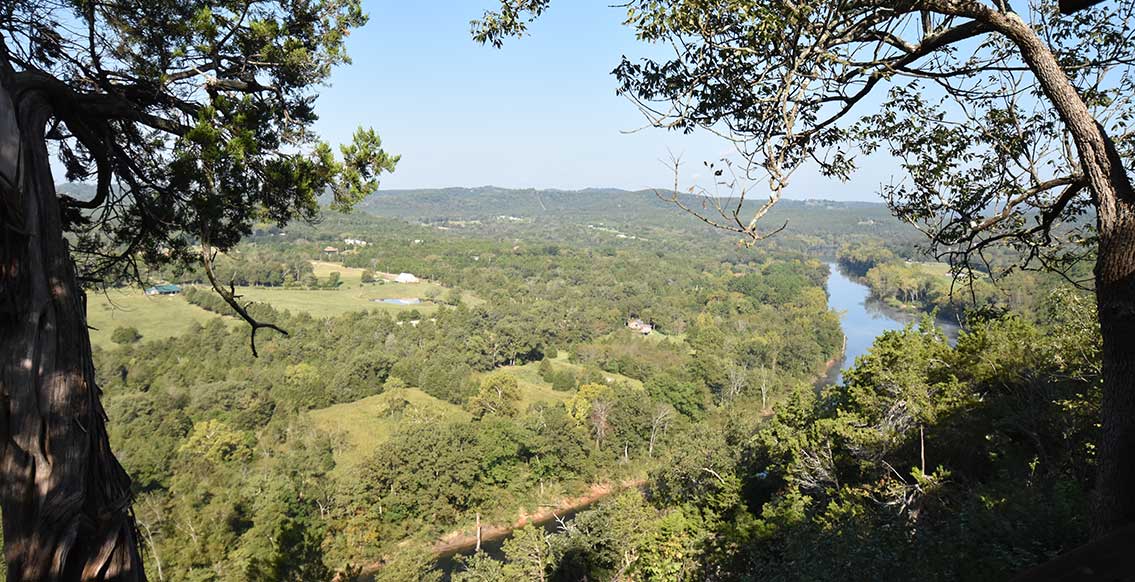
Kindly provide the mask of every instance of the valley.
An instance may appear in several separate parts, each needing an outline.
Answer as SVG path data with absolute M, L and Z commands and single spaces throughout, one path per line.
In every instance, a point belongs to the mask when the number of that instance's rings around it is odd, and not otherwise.
M 775 463 L 742 469 L 747 449 L 779 427 L 778 411 L 800 407 L 809 398 L 828 399 L 859 382 L 887 342 L 927 342 L 927 349 L 952 351 L 960 340 L 957 324 L 920 329 L 917 315 L 874 300 L 869 277 L 850 275 L 824 255 L 832 247 L 851 257 L 857 244 L 886 245 L 889 253 L 911 253 L 900 235 L 885 243 L 873 236 L 875 209 L 814 231 L 801 227 L 754 252 L 713 245 L 714 232 L 700 242 L 680 225 L 652 228 L 648 237 L 599 237 L 583 193 L 582 211 L 552 210 L 562 238 L 545 238 L 543 218 L 477 222 L 441 231 L 421 219 L 329 214 L 316 223 L 259 231 L 216 264 L 257 316 L 289 333 L 261 332 L 258 359 L 247 351 L 247 326 L 232 315 L 193 270 L 149 273 L 180 293 L 150 297 L 124 285 L 91 302 L 99 370 L 103 371 L 112 439 L 155 513 L 139 517 L 172 545 L 185 527 L 206 528 L 241 548 L 263 518 L 304 528 L 298 542 L 319 555 L 320 567 L 384 578 L 406 567 L 457 579 L 481 560 L 513 560 L 517 545 L 541 535 L 548 544 L 568 543 L 594 519 L 617 520 L 644 510 L 645 497 L 672 496 L 659 524 L 731 490 L 759 488 Z M 163 559 L 190 569 L 235 559 L 228 549 L 201 563 L 203 545 L 181 559 L 170 545 Z M 448 205 L 479 209 L 487 215 L 525 214 L 481 199 Z M 251 519 L 252 529 L 198 521 L 212 512 Z M 281 487 L 276 504 L 258 509 L 266 486 Z M 130 342 L 107 341 L 120 326 L 138 330 Z M 478 519 L 488 554 L 473 552 Z M 944 266 L 919 263 L 936 277 L 948 277 Z M 327 256 L 343 240 L 366 242 Z M 316 504 L 285 509 L 298 494 Z M 250 470 L 260 477 L 245 483 L 240 475 Z M 405 306 L 381 299 L 418 300 Z M 559 507 L 570 519 L 553 521 Z

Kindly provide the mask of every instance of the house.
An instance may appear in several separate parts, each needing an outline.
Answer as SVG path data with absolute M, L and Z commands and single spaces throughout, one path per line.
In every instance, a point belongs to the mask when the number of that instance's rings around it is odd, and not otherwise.
M 412 274 L 407 272 L 403 272 L 395 277 L 395 281 L 399 283 L 419 283 L 420 279 Z
M 346 238 L 342 241 L 347 245 L 351 246 L 364 247 L 369 244 L 366 240 L 351 238 Z
M 145 289 L 145 294 L 149 296 L 162 295 L 175 295 L 181 293 L 181 288 L 179 285 L 171 284 L 162 284 L 160 285 L 156 285 Z
M 323 254 L 324 253 L 333 254 L 337 254 L 341 251 L 336 247 L 331 246 L 327 246 L 322 249 Z
M 627 320 L 627 327 L 632 330 L 640 333 L 645 336 L 651 334 L 654 328 L 653 323 L 643 322 L 641 319 L 636 318 Z

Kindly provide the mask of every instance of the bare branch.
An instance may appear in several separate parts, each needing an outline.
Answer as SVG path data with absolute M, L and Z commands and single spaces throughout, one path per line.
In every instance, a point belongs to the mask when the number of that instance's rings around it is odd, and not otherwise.
M 261 322 L 252 317 L 248 312 L 246 306 L 242 306 L 237 300 L 239 296 L 235 294 L 235 286 L 230 282 L 229 288 L 225 289 L 219 282 L 215 274 L 214 261 L 216 253 L 209 244 L 206 229 L 201 238 L 202 261 L 207 277 L 216 293 L 250 326 L 250 345 L 253 356 L 258 357 L 255 340 L 257 331 L 262 328 L 274 330 L 286 336 L 289 335 L 287 331 L 274 324 Z

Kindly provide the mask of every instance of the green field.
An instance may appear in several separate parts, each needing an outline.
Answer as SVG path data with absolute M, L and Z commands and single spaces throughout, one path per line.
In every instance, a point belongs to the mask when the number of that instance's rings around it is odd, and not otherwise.
M 104 293 L 88 293 L 88 323 L 91 327 L 90 336 L 93 345 L 109 349 L 114 346 L 110 339 L 115 328 L 131 326 L 137 328 L 143 337 L 143 341 L 163 339 L 179 335 L 188 330 L 193 323 L 202 323 L 220 316 L 188 303 L 180 296 L 146 296 L 141 289 L 112 289 Z
M 333 272 L 339 272 L 345 287 L 356 287 L 361 285 L 361 275 L 365 269 L 348 267 L 341 264 L 327 261 L 310 261 L 313 268 L 313 274 L 321 280 L 326 279 Z
M 446 293 L 447 287 L 431 282 L 361 284 L 362 270 L 322 261 L 312 261 L 313 271 L 323 281 L 333 272 L 339 272 L 343 284 L 338 290 L 312 290 L 275 287 L 238 287 L 237 292 L 243 300 L 267 303 L 277 309 L 296 313 L 305 312 L 317 317 L 332 317 L 355 311 L 380 310 L 393 314 L 416 309 L 419 313 L 428 314 L 438 310 L 438 305 L 424 299 L 425 295 Z M 137 328 L 145 341 L 163 339 L 183 334 L 194 323 L 202 323 L 219 316 L 188 303 L 182 296 L 146 296 L 139 288 L 110 289 L 105 293 L 91 293 L 88 297 L 88 322 L 92 326 L 91 335 L 92 344 L 104 348 L 115 347 L 110 338 L 115 328 L 130 326 Z M 378 302 L 374 299 L 420 298 L 424 303 L 416 305 L 401 305 Z M 468 304 L 475 305 L 484 302 L 470 293 L 462 293 L 462 300 Z
M 535 402 L 561 402 L 567 400 L 575 392 L 560 392 L 553 390 L 550 383 L 542 379 L 539 375 L 539 362 L 532 362 L 518 366 L 506 366 L 496 369 L 510 374 L 517 378 L 522 394 L 520 409 L 525 411 L 529 405 Z M 582 376 L 585 372 L 585 367 L 568 362 L 566 353 L 562 353 L 551 361 L 555 371 L 569 370 L 578 377 Z M 607 381 L 613 383 L 619 382 L 624 383 L 635 389 L 642 389 L 643 385 L 641 381 L 616 373 L 601 371 Z
M 353 402 L 340 404 L 308 412 L 315 426 L 335 436 L 336 471 L 346 471 L 356 466 L 376 450 L 400 425 L 415 422 L 457 421 L 470 419 L 469 413 L 460 407 L 437 399 L 415 388 L 393 390 Z M 538 362 L 520 366 L 507 366 L 496 369 L 517 377 L 521 395 L 520 410 L 527 410 L 530 405 L 537 402 L 565 402 L 574 392 L 557 392 L 538 376 Z M 566 357 L 562 355 L 553 361 L 557 369 L 569 369 L 577 373 L 583 373 L 583 367 L 566 362 Z M 641 382 L 618 374 L 604 373 L 613 382 L 623 381 L 641 390 Z
M 314 275 L 321 281 L 326 280 L 332 272 L 339 272 L 342 284 L 337 291 L 342 292 L 352 292 L 352 299 L 367 302 L 371 299 L 417 298 L 427 302 L 426 297 L 432 294 L 440 295 L 449 289 L 441 284 L 428 281 L 416 283 L 399 283 L 389 280 L 383 280 L 384 276 L 392 278 L 394 274 L 376 272 L 374 276 L 382 282 L 362 284 L 361 277 L 364 269 L 343 266 L 342 264 L 325 261 L 311 261 Z M 401 306 L 381 303 L 380 306 L 394 310 L 417 308 L 424 313 L 435 308 L 431 303 L 415 306 Z M 468 305 L 475 306 L 485 301 L 468 292 L 461 292 L 462 301 Z
M 538 363 L 531 363 L 519 366 L 506 366 L 497 369 L 516 378 L 521 394 L 521 399 L 518 407 L 520 411 L 526 411 L 531 404 L 538 402 L 562 402 L 570 398 L 573 392 L 559 392 L 552 389 L 551 384 L 544 381 L 538 374 Z
M 335 290 L 319 290 L 291 289 L 279 287 L 238 287 L 237 291 L 245 301 L 253 301 L 266 303 L 279 310 L 288 310 L 294 313 L 306 312 L 316 317 L 332 317 L 351 312 L 371 310 L 381 310 L 395 313 L 417 309 L 420 313 L 427 314 L 437 310 L 436 304 L 426 302 L 416 305 L 399 305 L 376 302 L 372 299 L 397 298 L 420 298 L 425 289 L 438 286 L 426 283 L 417 284 L 400 284 L 368 285 L 361 287 L 345 287 Z
M 104 294 L 90 294 L 88 300 L 88 322 L 95 329 L 91 330 L 92 344 L 105 348 L 113 347 L 110 337 L 116 327 L 134 326 L 143 335 L 143 341 L 168 338 L 182 334 L 195 322 L 202 323 L 219 316 L 189 303 L 181 295 L 165 296 L 147 296 L 139 289 L 113 289 Z M 355 311 L 380 310 L 394 314 L 415 309 L 426 315 L 438 309 L 437 304 L 399 305 L 371 301 L 376 298 L 393 298 L 418 297 L 421 292 L 433 283 L 375 285 L 326 291 L 264 287 L 237 287 L 237 293 L 245 301 L 253 301 L 266 303 L 277 309 L 296 313 L 305 312 L 317 317 L 332 317 Z
M 936 262 L 908 262 L 909 265 L 917 268 L 921 271 L 928 274 L 938 276 L 947 279 L 951 277 L 949 270 L 950 268 L 948 264 Z
M 356 466 L 388 439 L 399 426 L 420 422 L 453 422 L 469 419 L 469 413 L 456 405 L 439 400 L 415 388 L 393 390 L 353 402 L 340 404 L 309 412 L 309 416 L 316 427 L 332 435 L 335 440 L 334 451 L 337 471 L 345 471 Z

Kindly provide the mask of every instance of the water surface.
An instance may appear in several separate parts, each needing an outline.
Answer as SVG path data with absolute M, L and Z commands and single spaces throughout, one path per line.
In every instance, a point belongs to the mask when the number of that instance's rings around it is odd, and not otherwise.
M 389 304 L 404 305 L 416 305 L 421 303 L 421 300 L 417 298 L 388 298 L 384 299 L 376 299 L 372 301 L 385 303 Z
M 844 358 L 823 383 L 840 383 L 843 371 L 854 363 L 856 358 L 866 353 L 877 337 L 886 331 L 902 329 L 905 325 L 922 317 L 922 313 L 910 313 L 891 308 L 879 301 L 871 298 L 869 288 L 846 275 L 836 263 L 828 263 L 831 272 L 827 285 L 830 308 L 840 313 L 841 324 L 846 340 Z M 960 327 L 954 322 L 939 318 L 935 323 L 946 335 L 951 344 L 956 340 Z

